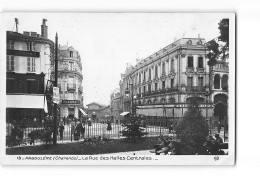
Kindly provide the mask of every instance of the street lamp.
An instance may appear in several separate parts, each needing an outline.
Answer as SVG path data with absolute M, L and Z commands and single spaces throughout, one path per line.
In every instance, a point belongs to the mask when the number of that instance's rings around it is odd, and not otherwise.
M 210 96 L 209 87 L 206 87 L 206 91 L 205 95 L 206 99 L 206 119 L 208 119 L 208 104 L 209 102 L 208 97 Z M 210 125 L 209 126 L 210 130 L 210 134 L 212 134 L 211 127 L 211 122 L 212 124 L 211 119 L 211 117 L 209 117 L 210 119 Z

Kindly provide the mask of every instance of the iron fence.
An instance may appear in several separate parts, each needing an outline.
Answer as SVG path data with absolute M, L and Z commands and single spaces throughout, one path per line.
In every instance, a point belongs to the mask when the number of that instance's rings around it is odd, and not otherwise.
M 121 133 L 126 127 L 124 123 L 118 123 L 96 122 L 92 121 L 80 123 L 81 122 L 67 121 L 65 122 L 61 121 L 57 127 L 57 143 L 68 142 L 83 140 L 86 138 L 96 137 L 117 138 L 123 138 L 122 133 Z M 52 123 L 36 122 L 38 123 L 7 123 L 6 128 L 6 146 L 11 147 L 23 145 L 36 145 L 40 144 L 51 143 L 53 138 L 53 130 L 54 126 L 52 121 Z M 172 133 L 171 125 L 171 121 L 159 118 L 151 118 L 140 121 L 140 127 L 143 128 L 147 135 L 145 136 L 149 137 L 163 135 L 167 135 Z

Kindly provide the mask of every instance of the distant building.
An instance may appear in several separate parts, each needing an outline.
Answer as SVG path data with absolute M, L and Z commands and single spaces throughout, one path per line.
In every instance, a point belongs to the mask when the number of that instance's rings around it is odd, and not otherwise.
M 38 121 L 42 120 L 44 116 L 44 94 L 47 84 L 50 79 L 50 70 L 49 70 L 51 62 L 54 58 L 54 42 L 47 38 L 48 28 L 46 24 L 47 19 L 43 19 L 43 22 L 41 28 L 41 36 L 35 32 L 28 32 L 24 31 L 23 34 L 17 32 L 7 31 L 6 36 L 6 42 L 7 46 L 6 55 L 6 120 L 11 122 L 15 120 L 16 121 L 26 120 L 27 121 L 33 121 L 34 117 Z
M 83 95 L 82 97 L 83 89 L 82 82 L 83 78 L 82 71 L 82 67 L 81 58 L 79 52 L 72 47 L 72 46 L 65 45 L 63 46 L 59 46 L 59 51 L 58 49 L 59 54 L 58 61 L 58 85 L 60 92 L 60 99 L 59 108 L 60 116 L 61 118 L 70 116 L 79 119 L 83 116 L 81 115 L 86 115 L 83 109 Z M 54 60 L 52 60 L 52 67 L 51 71 L 52 75 L 52 80 L 54 80 Z
M 121 75 L 120 90 L 123 102 L 123 107 L 125 112 L 131 112 L 132 93 L 134 99 L 133 103 L 137 106 L 137 114 L 148 116 L 158 116 L 167 119 L 177 120 L 182 117 L 187 110 L 189 101 L 195 96 L 200 100 L 200 106 L 203 116 L 209 120 L 217 114 L 213 112 L 217 104 L 216 99 L 221 96 L 221 101 L 227 102 L 225 97 L 228 93 L 227 85 L 228 73 L 228 64 L 219 64 L 214 67 L 212 73 L 207 63 L 208 59 L 206 58 L 207 50 L 205 38 L 182 38 L 156 52 L 148 57 L 140 61 L 134 66 L 128 65 L 124 74 Z M 129 96 L 125 92 L 126 90 L 130 91 Z M 223 67 L 221 71 L 220 67 Z
M 123 111 L 123 101 L 120 91 L 119 87 L 118 89 L 115 89 L 111 95 L 110 103 L 111 109 L 111 114 L 113 117 L 115 123 L 120 123 L 120 119 L 121 119 L 120 115 Z
M 103 121 L 112 120 L 114 119 L 111 119 L 111 109 L 109 105 L 104 105 L 95 102 L 85 105 L 87 106 L 86 110 L 87 109 L 88 118 L 89 118 L 93 121 L 99 122 Z

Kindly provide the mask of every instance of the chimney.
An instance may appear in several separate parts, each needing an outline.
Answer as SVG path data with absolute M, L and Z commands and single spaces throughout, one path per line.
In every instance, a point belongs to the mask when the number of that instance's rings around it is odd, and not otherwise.
M 41 27 L 41 36 L 44 38 L 48 38 L 48 26 L 46 24 L 47 19 L 43 19 L 43 21 Z

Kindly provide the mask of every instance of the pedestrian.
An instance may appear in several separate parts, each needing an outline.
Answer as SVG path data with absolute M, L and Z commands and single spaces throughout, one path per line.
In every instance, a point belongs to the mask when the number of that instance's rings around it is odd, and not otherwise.
M 59 126 L 60 140 L 62 140 L 63 142 L 63 138 L 64 126 L 62 122 L 61 122 Z
M 216 137 L 215 141 L 215 145 L 216 143 L 217 145 L 223 143 L 223 140 L 220 136 L 218 132 L 216 135 L 215 133 L 215 139 Z
M 76 127 L 74 135 L 74 140 L 79 140 L 80 138 L 81 131 L 82 125 L 80 122 L 81 121 L 77 121 Z
M 85 128 L 85 123 L 82 123 L 81 131 L 81 135 L 84 140 Z
M 71 142 L 73 138 L 74 137 L 75 129 L 75 122 L 73 120 L 71 123 Z
M 219 120 L 218 125 L 218 133 L 220 133 L 221 128 L 221 124 Z
M 107 131 L 111 131 L 112 129 L 111 122 L 109 120 L 107 123 Z

